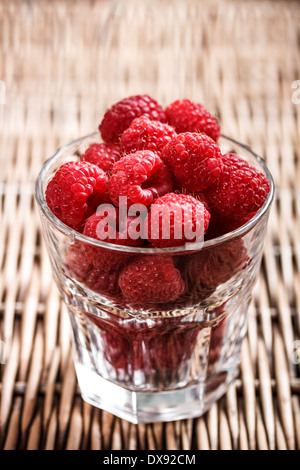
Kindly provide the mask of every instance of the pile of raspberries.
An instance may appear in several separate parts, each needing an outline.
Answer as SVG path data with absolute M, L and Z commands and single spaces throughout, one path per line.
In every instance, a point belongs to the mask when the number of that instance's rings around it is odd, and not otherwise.
M 197 241 L 184 236 L 187 225 L 194 234 L 201 223 L 201 235 L 206 240 L 234 230 L 251 219 L 262 205 L 270 189 L 268 181 L 262 173 L 234 153 L 223 154 L 217 143 L 220 135 L 220 124 L 203 106 L 188 99 L 178 99 L 164 108 L 155 100 L 147 95 L 136 95 L 121 100 L 106 111 L 99 126 L 101 141 L 92 143 L 81 156 L 79 161 L 71 161 L 62 165 L 48 184 L 45 196 L 49 208 L 63 223 L 86 236 L 112 244 L 133 247 L 166 248 L 180 246 Z M 168 254 L 135 254 L 130 250 L 112 250 L 76 241 L 66 253 L 66 264 L 72 276 L 93 290 L 116 300 L 122 299 L 137 304 L 164 304 L 176 301 L 186 295 L 197 292 L 198 300 L 211 294 L 218 284 L 227 280 L 247 264 L 247 257 L 243 243 L 241 239 L 185 258 Z M 119 201 L 125 201 L 128 212 L 135 203 L 144 208 L 143 223 L 139 228 L 140 237 L 129 235 L 137 232 L 136 217 L 128 214 L 126 221 L 112 238 L 110 223 L 102 220 L 114 220 L 121 209 Z M 168 217 L 169 237 L 163 236 L 166 217 Z M 98 206 L 108 205 L 105 213 L 97 211 Z M 111 209 L 113 214 L 111 218 L 106 217 Z M 179 227 L 182 237 L 176 237 Z

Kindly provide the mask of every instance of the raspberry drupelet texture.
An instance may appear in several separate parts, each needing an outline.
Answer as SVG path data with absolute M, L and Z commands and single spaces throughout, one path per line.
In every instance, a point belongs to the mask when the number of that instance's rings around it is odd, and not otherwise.
M 52 212 L 63 222 L 72 228 L 77 229 L 82 224 L 88 209 L 89 198 L 103 194 L 106 190 L 108 178 L 103 170 L 92 164 L 87 162 L 69 162 L 64 164 L 59 168 L 50 182 L 48 183 L 45 194 L 47 203 Z
M 199 191 L 190 191 L 185 188 L 175 187 L 174 188 L 174 193 L 178 194 L 182 194 L 194 197 L 196 199 L 202 203 L 208 211 L 210 211 L 209 206 L 209 204 L 203 192 Z
M 160 155 L 164 147 L 171 139 L 177 135 L 174 129 L 170 126 L 161 122 L 152 120 L 146 116 L 142 116 L 135 119 L 127 129 L 123 133 L 120 141 L 120 145 L 123 152 L 128 154 L 133 153 L 139 150 L 150 150 Z
M 258 170 L 236 154 L 229 153 L 222 156 L 223 164 L 223 171 L 218 183 L 207 189 L 206 195 L 210 204 L 214 206 L 221 216 L 231 218 L 236 220 L 239 218 L 244 219 L 248 214 L 255 213 L 263 204 L 270 190 L 270 186 L 266 177 Z
M 169 330 L 164 334 L 154 335 L 154 336 L 151 342 L 150 354 L 154 369 L 162 368 L 160 369 L 172 371 L 171 370 L 176 368 L 183 364 L 190 359 L 194 351 L 198 333 L 197 327 L 189 325 L 188 322 L 185 326 L 181 325 L 171 324 L 170 319 L 172 318 L 168 317 L 169 323 Z
M 143 240 L 136 231 L 134 222 L 136 217 L 127 217 L 124 228 L 118 225 L 118 212 L 113 206 L 108 206 L 107 211 L 104 210 L 100 213 L 96 213 L 86 220 L 83 235 L 99 240 L 107 242 L 111 244 L 132 247 L 139 247 L 143 245 Z M 92 263 L 94 267 L 105 272 L 111 272 L 116 270 L 125 264 L 132 255 L 121 251 L 111 250 L 108 248 L 86 245 L 85 251 L 87 259 Z
M 256 215 L 257 211 L 253 212 L 251 212 L 245 215 L 240 217 L 239 216 L 233 217 L 230 221 L 227 217 L 227 221 L 226 228 L 227 228 L 226 232 L 229 232 L 235 230 L 245 224 L 250 220 Z
M 209 248 L 192 254 L 186 258 L 184 265 L 181 269 L 182 276 L 186 283 L 186 289 L 187 295 L 192 295 L 192 301 L 197 302 L 201 301 L 210 296 L 218 286 L 226 282 L 242 270 L 246 268 L 249 262 L 247 250 L 241 238 L 236 238 L 213 248 Z
M 84 281 L 85 285 L 89 288 L 95 292 L 112 298 L 117 300 L 121 293 L 118 283 L 119 272 L 115 271 L 109 272 L 103 272 L 103 270 L 94 267 L 87 276 Z
M 219 285 L 227 281 L 242 269 L 244 269 L 249 261 L 246 248 L 241 238 L 237 238 L 210 249 L 209 248 L 201 252 L 195 254 L 191 256 L 187 263 L 187 270 L 191 280 L 193 283 L 201 282 L 199 283 L 209 289 L 214 289 Z
M 211 138 L 204 134 L 186 132 L 178 135 L 169 142 L 164 148 L 161 156 L 164 161 L 170 168 L 176 184 L 177 185 L 190 191 L 202 191 L 218 181 L 222 173 L 223 167 L 223 163 L 221 151 L 217 144 Z
M 188 242 L 201 241 L 208 227 L 210 218 L 210 214 L 202 203 L 193 197 L 188 195 L 172 193 L 169 193 L 157 199 L 153 205 L 152 203 L 151 209 L 145 221 L 145 226 L 146 236 L 151 243 L 155 246 L 161 248 L 173 246 L 181 246 Z
M 121 156 L 121 150 L 119 145 L 116 144 L 92 143 L 85 152 L 85 153 L 81 155 L 81 161 L 86 161 L 94 164 L 109 174 L 115 162 L 119 160 Z
M 84 283 L 87 287 L 94 291 L 103 295 L 108 295 L 116 297 L 120 294 L 120 289 L 118 285 L 118 275 L 117 271 L 109 272 L 105 272 L 101 269 L 96 268 L 89 260 L 87 256 L 86 244 L 76 241 L 71 245 L 69 246 L 66 255 L 66 266 L 72 276 L 80 282 Z
M 173 187 L 173 183 L 169 169 L 158 155 L 151 151 L 139 151 L 123 157 L 114 165 L 111 177 L 108 184 L 109 192 L 112 202 L 118 207 L 120 196 L 127 197 L 127 203 L 128 207 L 135 203 L 142 204 L 146 206 L 150 205 L 157 198 L 171 191 Z
M 71 275 L 75 277 L 79 282 L 83 282 L 92 269 L 93 267 L 92 263 L 87 259 L 85 247 L 86 245 L 79 241 L 75 241 L 74 243 L 69 246 L 66 252 L 65 258 L 65 262 L 68 269 Z
M 107 110 L 99 126 L 99 132 L 104 142 L 111 143 L 119 143 L 119 140 L 124 130 L 128 128 L 133 120 L 137 117 L 144 115 L 148 116 L 151 119 L 163 122 L 166 122 L 166 118 L 164 110 L 158 103 L 156 100 L 147 95 L 134 95 L 119 101 Z
M 171 256 L 159 255 L 150 256 L 146 255 L 131 262 L 126 266 L 122 270 L 119 277 L 119 285 L 125 298 L 136 303 L 165 303 L 170 301 L 174 301 L 184 292 L 185 284 L 181 277 L 180 272 L 175 267 Z
M 180 99 L 182 100 L 177 100 L 170 104 L 165 110 L 167 121 L 178 133 L 191 132 L 203 132 L 209 136 L 214 140 L 217 141 L 220 135 L 220 127 L 216 118 L 211 115 L 205 107 L 201 104 L 196 103 L 188 99 Z

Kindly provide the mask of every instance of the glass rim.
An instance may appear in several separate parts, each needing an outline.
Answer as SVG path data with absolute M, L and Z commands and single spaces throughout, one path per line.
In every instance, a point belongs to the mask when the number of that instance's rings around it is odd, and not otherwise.
M 97 131 L 72 141 L 58 149 L 53 156 L 46 160 L 36 179 L 35 188 L 35 198 L 42 213 L 53 226 L 73 241 L 79 241 L 93 246 L 115 251 L 136 254 L 176 254 L 192 252 L 219 245 L 232 240 L 245 234 L 251 230 L 262 218 L 269 209 L 274 196 L 274 182 L 271 173 L 264 160 L 252 151 L 250 147 L 222 134 L 221 138 L 233 144 L 243 148 L 243 150 L 251 154 L 262 168 L 267 178 L 270 185 L 270 190 L 263 204 L 252 218 L 239 228 L 203 242 L 193 242 L 187 243 L 181 246 L 162 248 L 129 247 L 127 246 L 114 244 L 104 241 L 94 239 L 83 234 L 71 228 L 58 219 L 50 209 L 46 202 L 43 190 L 43 183 L 45 175 L 55 160 L 59 158 L 62 154 L 73 146 L 80 143 L 86 139 L 98 136 Z

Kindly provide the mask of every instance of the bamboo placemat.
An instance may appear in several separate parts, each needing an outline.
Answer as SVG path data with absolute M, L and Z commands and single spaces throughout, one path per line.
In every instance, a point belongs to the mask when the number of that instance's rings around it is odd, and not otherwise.
M 1 365 L 0 446 L 4 449 L 300 449 L 300 378 L 296 346 L 299 354 L 300 322 L 300 90 L 300 54 L 300 3 L 287 1 L 200 1 L 196 0 L 150 1 L 121 0 L 79 1 L 0 0 L 0 98 L 4 101 L 4 82 L 6 86 L 6 104 L 0 104 L 1 130 L 0 153 L 1 157 L 0 306 L 0 339 L 5 343 L 6 357 Z M 249 313 L 249 330 L 243 346 L 240 376 L 225 395 L 201 418 L 172 422 L 136 426 L 85 404 L 79 395 L 70 350 L 70 330 L 68 318 L 52 279 L 48 258 L 41 240 L 39 222 L 34 201 L 34 182 L 41 165 L 62 144 L 93 131 L 107 106 L 126 96 L 138 93 L 149 93 L 164 105 L 179 97 L 187 97 L 203 103 L 220 118 L 223 133 L 247 144 L 264 157 L 274 177 L 277 190 L 273 206 L 261 272 Z

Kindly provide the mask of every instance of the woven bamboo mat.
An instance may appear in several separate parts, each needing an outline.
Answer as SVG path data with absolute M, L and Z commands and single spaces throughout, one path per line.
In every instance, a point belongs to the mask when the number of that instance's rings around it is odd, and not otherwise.
M 0 0 L 0 100 L 4 103 L 4 83 L 6 87 L 6 104 L 0 104 L 1 131 L 0 150 L 1 161 L 0 302 L 0 345 L 5 346 L 1 364 L 0 449 L 300 449 L 300 385 L 299 350 L 300 328 L 300 90 L 300 41 L 300 3 L 286 1 L 235 1 L 159 0 L 143 1 L 128 0 L 76 1 Z M 224 134 L 246 143 L 265 158 L 275 180 L 277 191 L 271 214 L 261 273 L 249 312 L 248 333 L 243 345 L 240 376 L 225 395 L 203 416 L 196 419 L 136 426 L 85 404 L 79 395 L 70 350 L 70 333 L 69 320 L 52 279 L 50 266 L 41 238 L 34 198 L 34 181 L 42 164 L 59 146 L 96 129 L 100 118 L 107 106 L 124 97 L 138 93 L 149 93 L 164 105 L 179 97 L 187 97 L 202 102 L 219 117 Z

